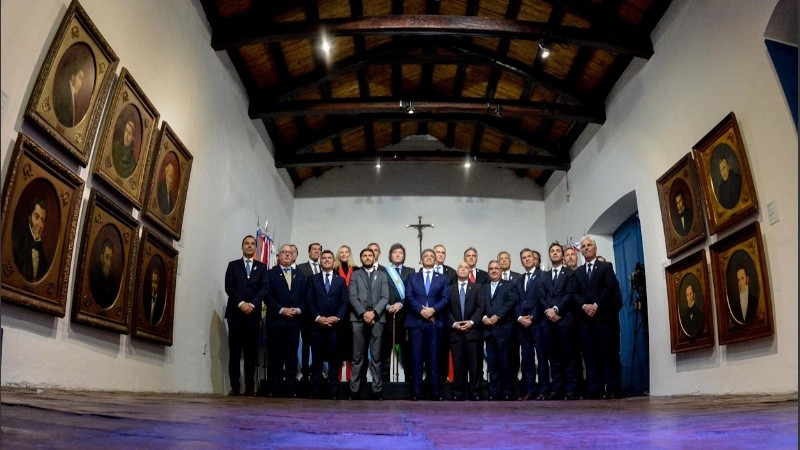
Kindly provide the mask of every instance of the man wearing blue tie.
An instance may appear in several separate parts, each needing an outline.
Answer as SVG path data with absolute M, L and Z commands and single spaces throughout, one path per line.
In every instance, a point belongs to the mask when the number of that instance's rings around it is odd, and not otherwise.
M 484 296 L 479 286 L 469 281 L 470 267 L 467 262 L 462 262 L 456 267 L 457 283 L 451 286 L 451 295 L 450 306 L 448 310 L 449 340 L 452 352 L 454 369 L 453 400 L 463 400 L 467 398 L 474 400 L 480 400 L 478 391 L 480 379 L 479 370 L 480 355 L 482 351 L 483 343 L 481 332 L 479 328 L 484 311 Z
M 413 375 L 412 386 L 412 400 L 417 400 L 421 397 L 423 368 L 425 366 L 427 379 L 430 384 L 431 397 L 435 400 L 442 400 L 439 383 L 439 360 L 441 333 L 445 325 L 446 310 L 450 301 L 450 285 L 447 275 L 436 273 L 433 269 L 436 258 L 435 252 L 431 249 L 427 249 L 422 252 L 423 269 L 409 276 L 406 286 L 407 303 L 408 311 L 406 321 L 406 326 L 410 334 L 411 342 Z
M 261 311 L 268 289 L 267 270 L 261 262 L 254 260 L 256 241 L 253 236 L 249 235 L 242 240 L 242 258 L 229 262 L 225 276 L 225 291 L 228 297 L 225 314 L 228 323 L 229 345 L 229 373 L 231 388 L 229 395 L 234 396 L 240 395 L 240 361 L 243 355 L 244 363 L 245 395 L 251 396 L 255 395 L 255 372 Z
M 488 392 L 490 400 L 511 400 L 512 378 L 509 368 L 509 342 L 512 331 L 515 304 L 517 303 L 517 295 L 514 283 L 509 281 L 502 281 L 501 276 L 502 271 L 498 260 L 491 260 L 488 266 L 489 281 L 481 286 L 485 299 L 485 309 L 482 322 L 486 347 L 489 376 Z

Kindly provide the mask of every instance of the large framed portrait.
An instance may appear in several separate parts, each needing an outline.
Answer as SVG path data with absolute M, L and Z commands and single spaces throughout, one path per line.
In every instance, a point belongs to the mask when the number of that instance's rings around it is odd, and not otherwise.
M 676 353 L 714 346 L 712 323 L 712 304 L 708 270 L 706 262 L 705 250 L 701 249 L 678 262 L 666 267 L 666 274 L 669 309 L 671 352 Z
M 111 98 L 109 110 L 106 114 L 98 148 L 93 162 L 93 174 L 104 181 L 132 202 L 136 208 L 141 208 L 146 190 L 145 182 L 150 168 L 153 141 L 155 140 L 158 122 L 160 115 L 137 84 L 126 68 L 123 68 Z
M 759 222 L 754 222 L 730 236 L 715 243 L 710 246 L 711 258 L 715 285 L 718 337 L 720 345 L 770 336 L 774 335 L 774 325 L 769 280 Z
M 174 315 L 175 285 L 177 274 L 177 264 L 178 252 L 163 240 L 159 238 L 150 230 L 143 228 L 138 254 L 136 282 L 133 297 L 133 336 L 142 339 L 171 346 Z
M 91 192 L 85 216 L 73 296 L 71 320 L 76 323 L 81 323 L 125 334 L 130 333 L 130 310 L 134 271 L 132 269 L 135 259 L 138 223 L 135 219 L 93 188 Z
M 193 157 L 166 122 L 163 122 L 158 138 L 155 162 L 152 167 L 145 209 L 145 216 L 151 219 L 175 239 L 180 239 L 189 180 Z
M 17 138 L 2 193 L 2 283 L 1 292 L 3 300 L 60 317 L 65 316 L 70 271 L 79 211 L 84 187 L 84 181 L 51 156 L 24 134 L 20 133 Z
M 710 232 L 714 234 L 737 223 L 758 210 L 758 202 L 750 167 L 735 115 L 732 111 L 692 148 L 697 163 L 700 182 L 702 187 Z
M 657 180 L 657 184 L 667 251 L 667 256 L 671 258 L 682 251 L 701 241 L 707 236 L 695 167 L 690 153 L 682 158 Z
M 73 0 L 66 12 L 48 52 L 38 76 L 24 115 L 40 126 L 66 149 L 83 167 L 87 165 L 102 112 L 119 59 L 77 1 Z

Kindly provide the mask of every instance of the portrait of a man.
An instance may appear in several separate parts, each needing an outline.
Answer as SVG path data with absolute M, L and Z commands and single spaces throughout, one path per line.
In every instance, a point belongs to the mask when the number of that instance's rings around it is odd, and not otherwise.
M 684 190 L 676 190 L 673 199 L 674 204 L 673 215 L 673 226 L 677 234 L 681 236 L 687 235 L 692 228 L 693 214 L 691 206 L 688 202 L 688 192 Z
M 142 300 L 142 305 L 148 322 L 152 325 L 157 325 L 163 317 L 165 301 L 165 282 L 163 270 L 155 264 L 151 264 L 150 269 L 146 272 L 146 276 L 144 282 Z
M 176 175 L 175 164 L 172 162 L 167 162 L 164 169 L 164 178 L 159 181 L 157 189 L 157 200 L 160 211 L 164 214 L 170 214 L 174 209 L 177 196 L 175 183 L 176 179 Z
M 129 177 L 134 171 L 137 165 L 140 152 L 139 146 L 141 141 L 141 122 L 138 116 L 138 112 L 132 105 L 127 105 L 118 118 L 114 128 L 114 133 L 112 143 L 112 162 L 115 170 L 118 175 L 123 178 Z
M 88 111 L 94 82 L 94 69 L 91 63 L 92 59 L 92 52 L 86 44 L 78 43 L 71 46 L 64 54 L 56 71 L 53 87 L 53 108 L 59 122 L 66 127 L 74 127 L 80 123 Z
M 46 201 L 37 197 L 32 200 L 27 207 L 25 225 L 15 233 L 13 241 L 13 254 L 15 263 L 20 273 L 25 280 L 32 282 L 40 280 L 49 269 L 50 263 L 44 249 L 43 233 L 48 217 Z
M 692 280 L 687 280 L 683 285 L 679 303 L 679 315 L 681 328 L 685 335 L 691 338 L 697 337 L 702 330 L 704 319 L 704 307 L 703 292 L 697 287 L 700 283 L 693 283 Z
M 105 238 L 93 258 L 93 264 L 90 270 L 90 290 L 95 301 L 101 308 L 105 309 L 111 307 L 114 303 L 117 297 L 120 281 L 119 274 L 115 273 L 114 267 L 115 247 L 111 239 Z
M 747 270 L 744 264 L 737 264 L 735 267 L 736 290 L 728 293 L 728 302 L 730 311 L 735 321 L 741 324 L 746 324 L 751 322 L 757 313 L 759 297 L 753 286 L 751 286 L 751 280 Z
M 716 197 L 721 206 L 728 209 L 734 208 L 739 201 L 742 187 L 742 180 L 741 175 L 732 167 L 732 162 L 735 158 L 728 147 L 728 152 L 723 153 L 717 165 L 719 172 L 719 180 L 715 188 Z

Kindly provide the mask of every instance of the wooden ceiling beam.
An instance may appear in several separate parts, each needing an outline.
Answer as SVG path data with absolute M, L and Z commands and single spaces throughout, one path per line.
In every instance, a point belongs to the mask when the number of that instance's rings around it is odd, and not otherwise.
M 327 19 L 312 23 L 302 22 L 266 23 L 256 17 L 244 17 L 220 22 L 212 33 L 212 47 L 217 51 L 262 42 L 277 42 L 292 40 L 314 39 L 323 32 L 329 36 L 353 36 L 364 35 L 448 37 L 482 37 L 536 41 L 543 39 L 550 43 L 558 43 L 602 49 L 615 53 L 645 58 L 652 56 L 653 46 L 648 36 L 626 34 L 536 22 L 473 16 L 421 15 L 394 15 L 382 17 Z
M 405 114 L 410 103 L 417 114 L 421 113 L 426 114 L 434 120 L 449 120 L 448 115 L 453 114 L 499 116 L 505 118 L 519 118 L 532 113 L 541 114 L 555 119 L 597 123 L 605 123 L 605 112 L 601 109 L 592 109 L 582 106 L 559 103 L 526 101 L 503 99 L 482 99 L 466 98 L 447 100 L 419 100 L 412 98 L 399 101 L 395 98 L 382 97 L 369 99 L 350 98 L 251 103 L 249 114 L 252 119 L 263 119 L 281 116 L 349 115 L 366 114 L 380 120 L 382 115 Z

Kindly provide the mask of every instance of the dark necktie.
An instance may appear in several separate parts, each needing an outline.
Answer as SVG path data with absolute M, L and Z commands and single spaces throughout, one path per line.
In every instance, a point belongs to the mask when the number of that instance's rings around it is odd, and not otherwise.
M 466 282 L 461 282 L 460 285 L 459 295 L 460 299 L 460 305 L 461 309 L 462 319 L 463 321 L 465 318 L 465 308 L 466 286 Z
M 318 263 L 314 262 L 316 263 L 312 263 L 313 273 L 314 274 L 320 273 L 319 272 Z
M 367 297 L 365 307 L 369 310 L 371 310 L 373 306 L 372 295 L 372 273 L 368 271 L 367 276 Z
M 553 281 L 555 281 L 557 279 L 559 270 L 558 269 L 554 269 L 553 272 Z
M 593 263 L 589 263 L 587 267 L 587 275 L 589 279 L 591 279 L 592 273 L 592 269 Z
M 326 273 L 325 276 L 325 287 L 326 293 L 329 293 L 330 289 L 330 273 Z
M 429 294 L 431 278 L 431 272 L 429 269 L 426 273 L 425 283 L 426 295 Z
M 246 263 L 246 271 L 248 279 L 250 277 L 251 269 L 251 264 L 252 264 L 251 260 L 247 260 Z
M 528 287 L 530 283 L 533 279 L 533 272 L 529 272 L 527 277 L 525 285 L 525 292 L 527 292 Z

